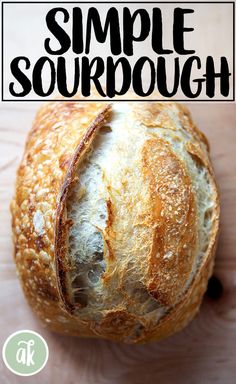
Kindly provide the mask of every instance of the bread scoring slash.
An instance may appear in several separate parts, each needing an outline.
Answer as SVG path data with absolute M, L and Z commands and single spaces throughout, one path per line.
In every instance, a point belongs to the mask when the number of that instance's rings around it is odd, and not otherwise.
M 209 155 L 209 148 L 206 138 L 195 126 L 187 109 L 173 102 L 133 103 L 116 102 L 112 104 L 96 103 L 50 102 L 38 112 L 26 143 L 25 152 L 17 174 L 16 193 L 11 205 L 15 250 L 15 260 L 20 280 L 26 297 L 33 310 L 49 328 L 58 332 L 85 337 L 99 337 L 130 343 L 139 343 L 162 339 L 183 328 L 197 313 L 212 270 L 219 223 L 219 199 Z

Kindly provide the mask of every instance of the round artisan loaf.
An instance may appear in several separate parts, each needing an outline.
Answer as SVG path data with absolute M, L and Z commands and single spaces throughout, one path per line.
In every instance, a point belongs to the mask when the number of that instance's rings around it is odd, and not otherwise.
M 191 320 L 198 310 L 211 273 L 219 222 L 219 199 L 209 156 L 207 140 L 193 123 L 187 109 L 173 102 L 147 103 L 136 103 L 116 102 L 112 104 L 55 101 L 46 104 L 38 113 L 27 141 L 24 156 L 18 171 L 15 197 L 11 204 L 15 249 L 15 261 L 24 292 L 33 310 L 53 330 L 78 336 L 101 337 L 131 343 L 158 340 L 180 330 Z

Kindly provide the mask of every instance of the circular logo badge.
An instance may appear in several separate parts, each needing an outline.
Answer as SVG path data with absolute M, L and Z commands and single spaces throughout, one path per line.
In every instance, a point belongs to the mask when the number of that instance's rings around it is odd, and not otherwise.
M 46 364 L 48 359 L 49 353 L 47 344 L 43 337 L 39 334 L 33 331 L 29 330 L 22 330 L 14 333 L 9 336 L 5 342 L 2 350 L 2 354 L 3 360 L 8 369 L 12 372 L 18 375 L 23 376 L 30 376 L 36 374 L 42 370 Z

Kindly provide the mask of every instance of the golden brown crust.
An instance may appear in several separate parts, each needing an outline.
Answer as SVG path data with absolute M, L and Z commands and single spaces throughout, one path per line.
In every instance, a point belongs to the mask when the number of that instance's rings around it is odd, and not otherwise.
M 82 160 L 84 155 L 89 149 L 93 140 L 99 129 L 105 122 L 111 106 L 107 105 L 103 109 L 89 126 L 83 138 L 79 143 L 71 160 L 60 193 L 57 205 L 55 223 L 55 257 L 58 285 L 61 297 L 67 310 L 72 313 L 75 308 L 71 303 L 67 281 L 67 273 L 72 267 L 68 258 L 68 230 L 71 222 L 67 219 L 66 208 L 66 201 L 69 190 L 74 182 L 76 181 L 76 170 L 80 161 Z
M 151 227 L 152 241 L 151 252 L 148 256 L 148 273 L 145 277 L 145 284 L 149 292 L 163 305 L 170 308 L 155 327 L 144 320 L 139 325 L 142 332 L 137 332 L 137 322 L 135 316 L 122 308 L 108 311 L 100 322 L 85 321 L 75 314 L 67 284 L 67 273 L 71 267 L 68 257 L 68 229 L 71 224 L 67 217 L 65 201 L 70 188 L 76 180 L 75 171 L 98 131 L 110 114 L 110 106 L 102 103 L 77 103 L 72 101 L 64 103 L 49 103 L 43 107 L 37 115 L 27 141 L 24 155 L 17 174 L 16 193 L 11 205 L 15 250 L 15 261 L 24 292 L 31 306 L 40 318 L 52 329 L 58 332 L 81 336 L 99 336 L 115 340 L 123 340 L 129 342 L 129 335 L 134 334 L 130 342 L 143 342 L 161 339 L 184 327 L 198 310 L 212 269 L 219 221 L 219 201 L 213 173 L 208 154 L 208 143 L 203 134 L 195 127 L 187 110 L 183 107 L 174 103 L 156 103 L 144 104 L 138 103 L 133 108 L 135 117 L 140 123 L 151 129 L 155 127 L 166 128 L 175 132 L 179 125 L 193 138 L 186 145 L 186 150 L 196 162 L 204 166 L 208 173 L 213 192 L 212 200 L 214 205 L 213 226 L 210 243 L 202 261 L 193 278 L 189 287 L 185 289 L 196 254 L 187 251 L 195 248 L 197 239 L 196 224 L 196 198 L 185 163 L 172 151 L 170 143 L 151 134 L 144 144 L 142 150 L 142 174 L 149 186 L 149 194 L 146 208 L 150 207 L 150 215 L 145 217 L 146 225 Z M 106 230 L 106 242 L 110 250 L 111 266 L 116 262 L 113 252 L 113 242 L 116 212 L 112 197 L 108 202 L 109 219 Z M 125 295 L 122 276 L 118 289 Z M 169 257 L 170 252 L 178 253 L 178 259 Z M 104 285 L 109 282 L 109 272 L 104 277 Z M 172 181 L 178 179 L 177 188 Z
M 189 250 L 196 248 L 196 229 L 197 223 L 196 202 L 191 186 L 191 181 L 184 164 L 171 150 L 169 144 L 159 138 L 157 139 L 147 140 L 143 148 L 143 152 L 144 172 L 149 182 L 150 198 L 152 206 L 151 211 L 153 216 L 151 220 L 155 228 L 153 235 L 153 243 L 152 250 L 149 260 L 149 284 L 148 288 L 150 292 L 158 301 L 167 306 L 174 305 L 177 301 L 185 287 L 192 267 L 193 261 L 196 256 L 194 252 L 190 253 Z
M 85 146 L 90 133 L 95 129 L 95 121 L 99 122 L 98 116 L 107 110 L 107 106 L 102 103 L 79 104 L 75 102 L 64 103 L 54 102 L 46 105 L 39 111 L 28 137 L 22 162 L 18 170 L 15 197 L 11 204 L 12 222 L 15 244 L 15 259 L 20 279 L 26 296 L 36 313 L 45 321 L 56 324 L 58 320 L 56 315 L 63 315 L 67 320 L 68 314 L 61 309 L 62 303 L 56 273 L 54 240 L 57 229 L 54 224 L 60 215 L 60 198 L 71 175 L 71 171 L 76 151 L 79 153 L 81 148 Z

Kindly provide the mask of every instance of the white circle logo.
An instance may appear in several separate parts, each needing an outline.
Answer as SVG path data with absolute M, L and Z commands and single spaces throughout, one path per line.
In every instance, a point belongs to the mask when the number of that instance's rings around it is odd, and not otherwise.
M 48 345 L 43 337 L 39 334 L 31 330 L 22 330 L 13 333 L 7 338 L 3 346 L 2 353 L 3 360 L 7 368 L 12 372 L 17 375 L 22 376 L 29 376 L 34 375 L 41 371 L 45 366 L 47 362 L 49 355 Z

